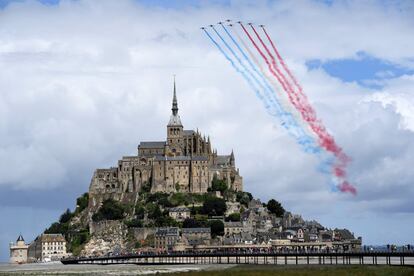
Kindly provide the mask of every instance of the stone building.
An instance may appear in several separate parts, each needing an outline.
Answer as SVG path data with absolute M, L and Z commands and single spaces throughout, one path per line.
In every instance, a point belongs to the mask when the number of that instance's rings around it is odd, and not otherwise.
M 224 223 L 224 234 L 227 235 L 239 234 L 243 232 L 243 226 L 242 222 L 233 222 L 229 221 Z
M 174 81 L 172 112 L 166 130 L 167 137 L 165 141 L 157 141 L 141 142 L 138 146 L 137 155 L 124 157 L 118 161 L 118 166 L 107 169 L 97 169 L 92 178 L 89 190 L 89 208 L 91 212 L 95 212 L 103 200 L 110 198 L 120 201 L 127 202 L 135 201 L 144 185 L 152 192 L 163 192 L 170 193 L 179 191 L 189 193 L 206 193 L 214 176 L 226 182 L 228 187 L 235 191 L 242 191 L 243 187 L 242 179 L 235 165 L 235 159 L 233 151 L 228 155 L 218 155 L 216 149 L 214 151 L 209 137 L 207 138 L 198 131 L 184 129 L 178 110 L 176 86 Z
M 210 244 L 211 236 L 211 228 L 183 228 L 182 231 L 182 237 L 186 244 L 191 246 L 204 245 L 208 245 Z
M 29 258 L 33 261 L 40 261 L 42 262 L 59 260 L 62 258 L 67 256 L 66 245 L 66 241 L 62 234 L 42 234 L 35 239 L 30 245 L 28 250 L 28 254 Z
M 154 242 L 155 248 L 169 250 L 171 250 L 180 237 L 179 234 L 179 228 L 177 227 L 166 227 L 162 228 L 157 228 L 157 229 L 154 236 Z
M 25 244 L 25 242 L 21 234 L 18 238 L 16 242 L 17 243 L 11 243 L 10 246 L 10 263 L 17 264 L 27 263 L 28 257 L 28 249 L 29 245 Z
M 191 214 L 191 212 L 189 208 L 185 207 L 174 207 L 169 209 L 169 216 L 175 220 L 181 222 L 188 218 L 190 218 Z

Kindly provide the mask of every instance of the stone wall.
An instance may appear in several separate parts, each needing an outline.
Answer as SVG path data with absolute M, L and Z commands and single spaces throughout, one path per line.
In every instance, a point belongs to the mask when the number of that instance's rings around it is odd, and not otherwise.
M 135 239 L 139 241 L 141 240 L 145 240 L 147 237 L 148 236 L 152 234 L 155 234 L 155 228 L 148 228 L 142 227 L 144 228 L 130 228 L 130 232 L 131 230 L 133 234 Z
M 90 224 L 90 234 L 93 234 L 97 236 L 101 236 L 102 235 L 110 229 L 120 229 L 120 231 L 123 227 L 123 223 L 121 221 L 113 220 L 107 220 L 103 221 L 95 222 L 91 221 Z

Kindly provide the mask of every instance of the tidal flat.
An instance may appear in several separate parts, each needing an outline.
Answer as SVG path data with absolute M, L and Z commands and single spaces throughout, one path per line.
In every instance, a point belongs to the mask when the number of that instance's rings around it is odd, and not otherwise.
M 206 271 L 221 269 L 227 269 L 235 265 L 143 265 L 126 264 L 112 265 L 64 265 L 60 263 L 40 263 L 38 264 L 26 264 L 20 265 L 0 264 L 0 275 L 60 275 L 120 275 L 126 276 L 135 275 L 152 275 L 157 274 L 178 273 L 178 274 L 187 272 Z
M 383 265 L 373 266 L 367 265 L 363 266 L 353 265 L 348 266 L 338 265 L 333 266 L 313 265 L 309 266 L 281 265 L 216 265 L 150 265 L 146 266 L 129 264 L 119 265 L 63 265 L 59 263 L 51 264 L 32 264 L 18 265 L 0 264 L 0 275 L 94 275 L 151 275 L 158 274 L 176 276 L 263 276 L 277 275 L 296 276 L 302 275 L 343 276 L 363 275 L 382 276 L 390 275 L 401 276 L 414 276 L 414 267 L 410 266 L 387 266 Z

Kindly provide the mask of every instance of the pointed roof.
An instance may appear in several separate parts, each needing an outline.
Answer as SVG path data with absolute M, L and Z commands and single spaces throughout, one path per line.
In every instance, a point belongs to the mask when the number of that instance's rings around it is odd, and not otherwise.
M 176 91 L 175 74 L 174 76 L 174 80 L 173 93 L 172 110 L 172 114 L 169 121 L 168 126 L 182 126 L 181 119 L 180 121 L 180 117 L 178 114 L 178 104 L 177 100 Z
M 177 115 L 178 113 L 178 106 L 176 94 L 176 89 L 175 74 L 174 76 L 174 81 L 173 90 L 173 94 L 172 111 L 173 115 Z
M 20 234 L 17 240 L 17 242 L 22 241 L 24 242 L 24 239 L 22 235 Z

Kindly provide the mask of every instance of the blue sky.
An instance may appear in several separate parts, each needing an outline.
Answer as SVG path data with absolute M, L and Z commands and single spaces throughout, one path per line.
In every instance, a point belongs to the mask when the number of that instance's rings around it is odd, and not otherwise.
M 94 169 L 114 166 L 122 156 L 134 155 L 139 141 L 164 139 L 170 108 L 172 75 L 177 74 L 180 114 L 186 128 L 200 130 L 210 136 L 219 153 L 225 154 L 235 150 L 237 164 L 244 179 L 245 189 L 264 200 L 274 197 L 281 201 L 286 208 L 309 219 L 315 219 L 329 227 L 345 227 L 364 237 L 364 242 L 372 244 L 413 242 L 411 230 L 414 226 L 414 211 L 412 207 L 414 173 L 412 169 L 414 145 L 414 66 L 412 0 L 387 3 L 380 1 L 258 1 L 215 1 L 137 1 L 63 1 L 0 1 L 0 138 L 0 236 L 0 261 L 8 261 L 8 243 L 22 233 L 27 241 L 31 241 L 67 208 L 73 209 L 76 198 L 87 190 Z M 224 18 L 241 19 L 265 24 L 325 125 L 353 160 L 349 168 L 350 179 L 359 191 L 357 198 L 330 192 L 328 179 L 318 171 L 318 160 L 304 153 L 266 112 L 244 82 L 200 32 L 199 26 L 216 22 Z
M 386 83 L 381 80 L 399 77 L 403 75 L 411 75 L 414 73 L 414 69 L 410 68 L 406 68 L 400 65 L 376 58 L 363 52 L 357 52 L 355 58 L 341 59 L 323 61 L 319 60 L 310 60 L 305 63 L 310 70 L 322 69 L 332 76 L 340 79 L 346 82 L 356 82 L 360 85 L 373 88 L 379 88 Z

